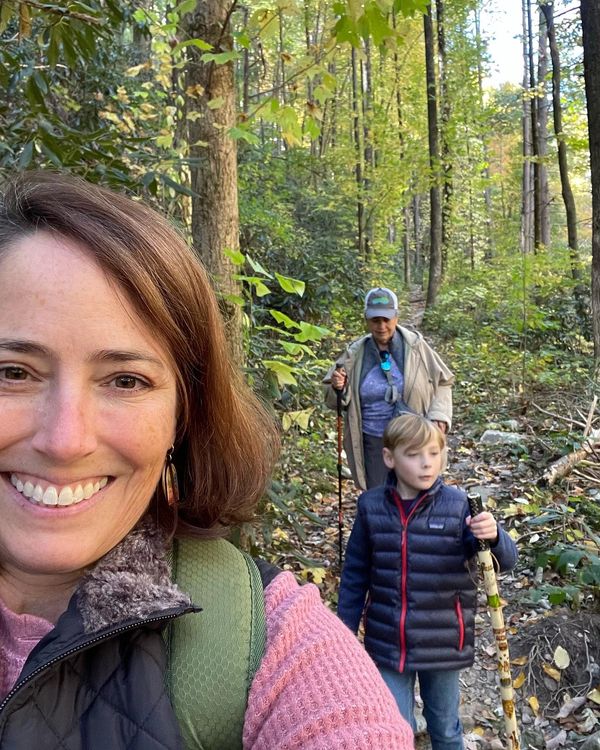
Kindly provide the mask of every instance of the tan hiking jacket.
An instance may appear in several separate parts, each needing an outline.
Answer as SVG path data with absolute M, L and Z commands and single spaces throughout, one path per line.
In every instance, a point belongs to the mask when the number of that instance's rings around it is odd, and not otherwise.
M 446 422 L 450 429 L 452 421 L 452 385 L 455 377 L 434 350 L 429 346 L 420 333 L 400 326 L 396 326 L 404 340 L 404 385 L 403 400 L 415 412 L 433 420 Z M 337 395 L 331 384 L 331 376 L 337 364 L 342 364 L 347 374 L 347 382 L 342 401 L 344 412 L 344 447 L 351 472 L 355 482 L 361 489 L 366 490 L 366 484 L 359 389 L 365 343 L 372 335 L 367 334 L 349 345 L 326 374 L 323 382 L 326 386 L 325 402 L 328 407 L 335 410 L 337 405 Z

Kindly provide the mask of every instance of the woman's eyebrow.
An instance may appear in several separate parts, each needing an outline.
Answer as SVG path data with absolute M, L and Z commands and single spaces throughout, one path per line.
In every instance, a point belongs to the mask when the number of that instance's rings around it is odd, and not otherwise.
M 89 358 L 90 361 L 103 362 L 123 363 L 132 362 L 148 362 L 164 369 L 166 365 L 160 358 L 148 352 L 139 350 L 104 349 L 93 352 Z M 51 350 L 43 345 L 34 341 L 23 339 L 16 339 L 0 338 L 0 350 L 45 357 L 52 358 L 53 354 Z
M 48 357 L 52 355 L 49 349 L 41 344 L 33 341 L 21 339 L 0 339 L 0 350 L 2 350 Z
M 89 359 L 92 361 L 119 363 L 124 363 L 137 361 L 142 362 L 147 362 L 158 366 L 164 369 L 166 365 L 160 358 L 145 351 L 133 350 L 120 350 L 104 349 L 93 352 Z

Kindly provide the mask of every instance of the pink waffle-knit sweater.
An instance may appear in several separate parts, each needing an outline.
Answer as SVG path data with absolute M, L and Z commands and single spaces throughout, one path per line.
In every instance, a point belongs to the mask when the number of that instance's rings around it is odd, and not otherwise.
M 245 750 L 407 750 L 413 749 L 412 732 L 399 713 L 396 704 L 372 662 L 353 635 L 321 601 L 317 587 L 311 584 L 300 587 L 291 573 L 280 573 L 265 590 L 267 626 L 267 643 L 263 660 L 251 687 L 245 719 L 243 743 Z M 40 618 L 10 612 L 0 603 L 0 699 L 11 689 L 29 653 L 40 638 L 52 629 L 52 624 Z

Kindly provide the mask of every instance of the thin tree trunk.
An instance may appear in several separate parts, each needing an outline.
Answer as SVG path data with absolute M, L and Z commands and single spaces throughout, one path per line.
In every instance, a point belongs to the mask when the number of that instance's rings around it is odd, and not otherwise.
M 371 122 L 372 118 L 372 74 L 371 47 L 369 39 L 364 42 L 364 59 L 361 64 L 362 99 L 364 164 L 363 177 L 365 212 L 365 241 L 364 256 L 366 261 L 372 256 L 374 235 L 373 224 L 373 205 L 371 192 L 372 188 L 372 176 L 375 162 Z
M 595 361 L 600 362 L 600 16 L 597 0 L 580 0 L 583 40 L 583 51 L 584 73 L 587 105 L 592 189 L 592 258 L 591 281 L 591 312 Z
M 548 171 L 546 163 L 547 155 L 548 125 L 548 110 L 546 78 L 548 71 L 548 49 L 546 24 L 544 14 L 540 8 L 539 17 L 538 77 L 538 87 L 539 93 L 537 101 L 537 106 L 539 169 L 539 241 L 541 246 L 545 248 L 550 246 L 551 238 L 551 232 L 549 212 L 550 198 L 549 190 Z
M 400 158 L 403 168 L 405 157 L 404 127 L 403 118 L 402 95 L 400 81 L 400 63 L 397 49 L 394 49 L 394 63 L 396 106 L 398 133 L 400 154 Z M 406 288 L 410 288 L 411 280 L 410 246 L 409 235 L 409 212 L 406 203 L 402 210 L 402 233 L 404 284 Z M 395 12 L 392 10 L 392 24 L 395 31 L 397 28 L 397 21 Z M 406 197 L 406 190 L 402 200 L 405 201 Z
M 576 206 L 569 179 L 566 142 L 562 130 L 562 112 L 560 96 L 561 75 L 559 53 L 556 38 L 554 23 L 553 2 L 549 2 L 541 6 L 546 22 L 552 65 L 553 121 L 558 150 L 558 160 L 561 183 L 561 190 L 566 213 L 568 246 L 570 250 L 572 278 L 576 281 L 580 279 L 577 228 Z
M 242 328 L 242 311 L 239 305 L 229 301 L 231 295 L 240 295 L 238 283 L 232 278 L 235 270 L 231 261 L 225 254 L 224 250 L 236 250 L 239 246 L 239 224 L 237 182 L 237 159 L 235 142 L 227 133 L 235 123 L 235 90 L 233 62 L 218 65 L 202 62 L 195 48 L 189 47 L 190 57 L 186 70 L 188 88 L 205 92 L 200 96 L 189 97 L 186 103 L 189 112 L 198 112 L 198 118 L 188 118 L 191 182 L 195 195 L 192 199 L 192 235 L 195 246 L 221 294 L 221 303 L 233 355 L 239 360 L 243 361 Z M 232 38 L 229 23 L 231 8 L 220 0 L 199 0 L 195 10 L 184 17 L 184 27 L 188 38 L 200 38 L 212 45 L 217 53 L 232 50 Z M 208 103 L 217 100 L 221 102 L 220 107 L 210 108 Z
M 441 120 L 440 124 L 441 146 L 441 166 L 443 177 L 442 217 L 441 238 L 441 270 L 442 276 L 447 266 L 447 259 L 452 208 L 453 181 L 448 129 L 451 112 L 451 104 L 448 90 L 445 30 L 445 9 L 444 0 L 435 0 L 437 21 L 438 63 L 440 86 L 440 104 Z
M 435 303 L 441 282 L 441 250 L 442 228 L 442 209 L 439 182 L 439 167 L 440 163 L 439 150 L 436 83 L 435 74 L 435 59 L 433 25 L 431 16 L 432 8 L 431 3 L 424 17 L 424 28 L 426 72 L 429 152 L 430 173 L 430 250 L 429 273 L 426 307 L 432 307 Z
M 482 175 L 484 182 L 484 201 L 485 209 L 486 241 L 484 253 L 484 260 L 489 263 L 493 257 L 492 214 L 492 204 L 490 183 L 489 152 L 486 137 L 486 133 L 482 131 L 480 137 L 484 163 L 482 171 Z M 475 26 L 476 36 L 477 58 L 478 101 L 482 112 L 484 108 L 483 85 L 482 56 L 479 8 L 475 7 Z
M 358 98 L 359 94 L 356 48 L 352 47 L 351 52 L 352 80 L 352 99 L 353 121 L 353 129 L 355 156 L 355 166 L 354 170 L 357 193 L 357 249 L 360 257 L 365 258 L 364 206 L 363 197 L 363 158 L 362 143 L 360 121 L 360 111 Z
M 529 85 L 529 73 L 527 8 L 530 0 L 522 0 L 523 46 L 523 94 L 522 105 L 523 109 L 522 120 L 522 144 L 523 162 L 522 185 L 521 230 L 521 251 L 526 254 L 532 252 L 533 248 L 533 183 L 531 133 L 531 101 Z
M 527 18 L 527 55 L 530 92 L 535 93 L 530 99 L 531 129 L 531 136 L 533 207 L 533 245 L 534 253 L 538 249 L 540 242 L 540 183 L 538 133 L 538 119 L 537 112 L 538 106 L 537 92 L 537 82 L 535 74 L 533 39 L 533 25 L 531 7 L 531 0 L 527 0 L 526 4 Z
M 414 235 L 415 255 L 415 272 L 420 284 L 422 285 L 423 275 L 423 257 L 422 248 L 421 227 L 420 206 L 421 196 L 416 193 L 413 197 L 412 206 Z

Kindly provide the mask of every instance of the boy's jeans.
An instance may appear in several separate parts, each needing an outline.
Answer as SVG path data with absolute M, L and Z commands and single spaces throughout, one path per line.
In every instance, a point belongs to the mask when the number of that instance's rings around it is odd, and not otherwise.
M 416 728 L 414 716 L 414 690 L 417 673 L 419 678 L 420 694 L 424 704 L 424 713 L 433 750 L 464 750 L 462 735 L 462 728 L 458 715 L 460 699 L 459 682 L 459 671 L 429 671 L 400 673 L 394 670 L 379 666 L 379 671 L 395 699 L 402 715 L 411 725 L 414 732 Z

